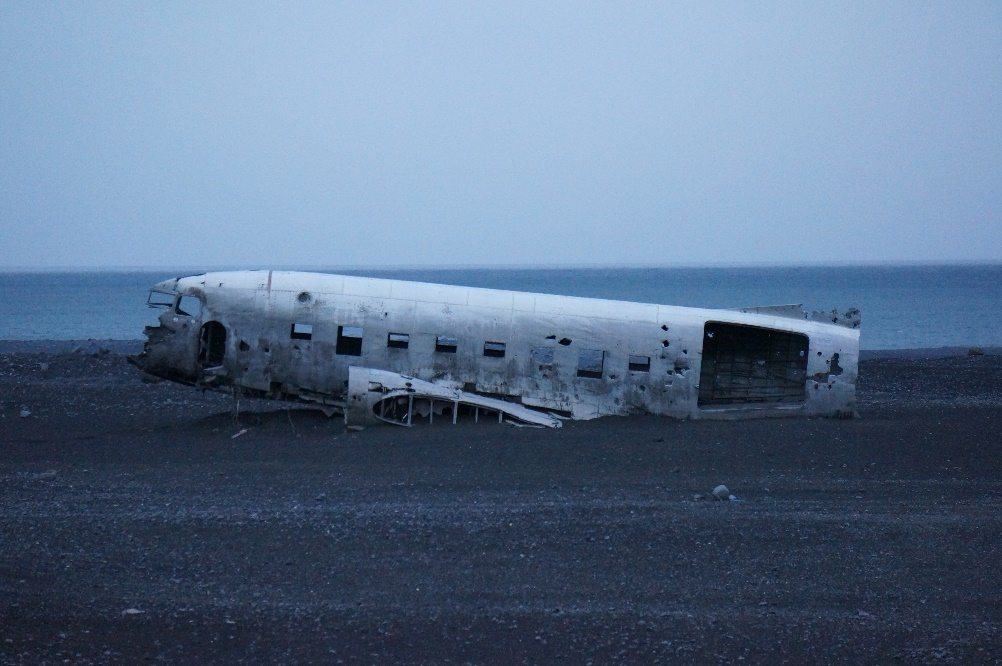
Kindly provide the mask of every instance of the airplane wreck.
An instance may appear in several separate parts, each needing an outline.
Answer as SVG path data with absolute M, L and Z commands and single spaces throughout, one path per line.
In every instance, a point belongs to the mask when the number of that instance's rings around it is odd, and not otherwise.
M 147 326 L 144 351 L 128 360 L 146 373 L 192 386 L 250 396 L 298 401 L 344 416 L 349 428 L 384 423 L 408 426 L 423 422 L 491 419 L 525 425 L 559 427 L 562 419 L 648 413 L 686 419 L 726 419 L 773 416 L 853 416 L 857 373 L 860 317 L 858 310 L 807 313 L 798 305 L 721 309 L 705 309 L 303 272 L 238 271 L 212 273 L 163 281 L 150 289 L 148 306 L 162 308 L 158 326 Z

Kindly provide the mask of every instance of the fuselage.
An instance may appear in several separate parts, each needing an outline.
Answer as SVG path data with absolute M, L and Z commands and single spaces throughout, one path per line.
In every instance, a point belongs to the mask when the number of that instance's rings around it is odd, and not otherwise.
M 303 272 L 239 271 L 211 273 L 162 282 L 154 287 L 151 298 L 162 298 L 164 309 L 157 326 L 146 329 L 149 340 L 135 363 L 148 373 L 190 384 L 336 406 L 344 399 L 350 366 L 384 370 L 461 387 L 466 391 L 518 401 L 525 406 L 581 418 L 612 414 L 649 413 L 685 418 L 799 415 L 845 416 L 853 412 L 859 343 L 858 318 L 833 314 L 829 320 L 782 310 L 743 311 L 693 308 Z

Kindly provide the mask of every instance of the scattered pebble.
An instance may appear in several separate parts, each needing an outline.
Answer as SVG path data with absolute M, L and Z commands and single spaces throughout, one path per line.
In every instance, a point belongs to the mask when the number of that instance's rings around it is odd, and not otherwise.
M 714 488 L 712 492 L 714 498 L 721 501 L 728 500 L 730 497 L 730 492 L 725 485 L 721 484 Z
M 26 418 L 31 416 L 32 414 L 31 410 L 26 406 L 22 406 L 18 415 L 22 418 Z

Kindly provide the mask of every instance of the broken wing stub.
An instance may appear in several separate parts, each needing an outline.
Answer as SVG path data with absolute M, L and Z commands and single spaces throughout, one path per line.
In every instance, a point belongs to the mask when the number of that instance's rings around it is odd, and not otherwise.
M 349 428 L 356 428 L 383 423 L 407 426 L 413 425 L 416 417 L 433 421 L 436 415 L 448 418 L 455 424 L 462 408 L 472 412 L 476 421 L 482 416 L 496 418 L 500 421 L 508 419 L 515 424 L 557 428 L 562 426 L 560 419 L 551 414 L 530 409 L 520 404 L 464 391 L 450 384 L 429 382 L 394 372 L 350 365 L 348 372 L 348 395 L 345 419 Z

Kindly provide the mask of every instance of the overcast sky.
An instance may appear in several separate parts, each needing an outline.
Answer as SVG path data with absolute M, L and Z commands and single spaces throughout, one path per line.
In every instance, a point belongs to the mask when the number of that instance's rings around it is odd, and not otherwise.
M 46 3 L 0 2 L 0 267 L 659 264 L 1002 260 L 1002 2 L 704 3 L 463 2 L 459 3 Z

